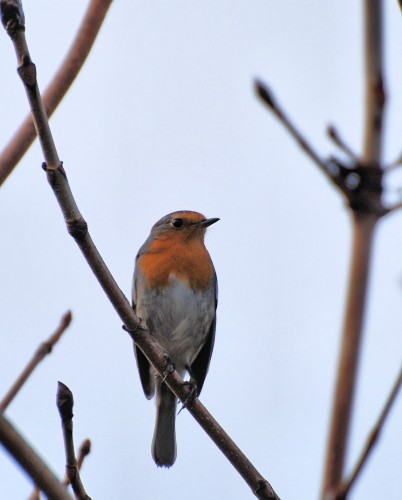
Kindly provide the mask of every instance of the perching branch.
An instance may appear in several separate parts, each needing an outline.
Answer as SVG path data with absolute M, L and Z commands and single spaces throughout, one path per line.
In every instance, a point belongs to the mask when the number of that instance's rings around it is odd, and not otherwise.
M 148 333 L 140 328 L 140 322 L 123 293 L 115 281 L 95 246 L 89 234 L 87 225 L 80 212 L 71 192 L 65 172 L 55 147 L 37 84 L 35 66 L 31 60 L 25 38 L 25 28 L 21 4 L 16 8 L 11 0 L 0 0 L 2 21 L 15 47 L 19 67 L 18 72 L 23 82 L 30 105 L 45 161 L 44 167 L 46 171 L 48 180 L 54 192 L 64 216 L 68 231 L 73 236 L 98 280 L 124 324 L 125 328 L 174 393 L 184 403 L 188 398 L 190 390 L 176 371 L 165 376 L 166 360 L 163 351 L 157 343 L 151 339 Z M 208 412 L 198 399 L 187 407 L 190 412 L 213 440 L 244 479 L 258 498 L 265 499 L 279 499 L 269 484 Z
M 356 480 L 360 473 L 374 447 L 377 442 L 386 420 L 401 388 L 402 384 L 402 368 L 394 385 L 381 413 L 375 426 L 371 432 L 368 438 L 365 446 L 355 467 L 348 480 L 344 483 L 336 497 L 337 500 L 345 500 L 352 486 L 355 484 Z
M 50 354 L 53 348 L 60 339 L 65 330 L 67 329 L 70 324 L 73 316 L 69 310 L 62 318 L 59 326 L 49 339 L 41 344 L 31 360 L 20 375 L 3 399 L 0 403 L 0 412 L 4 412 L 39 363 L 44 359 L 47 354 Z
M 66 491 L 64 486 L 58 480 L 42 460 L 29 445 L 13 427 L 3 414 L 0 414 L 0 442 L 34 481 L 43 492 L 50 498 L 60 500 L 72 500 Z
M 74 403 L 73 399 L 73 395 L 71 391 L 67 386 L 58 381 L 57 404 L 62 423 L 63 434 L 66 459 L 66 475 L 78 500 L 91 500 L 85 490 L 80 477 L 78 464 L 76 459 L 73 438 L 73 407 Z
M 81 69 L 89 54 L 111 4 L 113 0 L 91 0 L 89 6 L 79 29 L 71 47 L 62 64 L 44 94 L 43 100 L 45 109 L 48 117 L 51 116 L 69 89 Z M 0 154 L 0 186 L 2 185 L 29 148 L 37 136 L 31 114 L 24 121 Z

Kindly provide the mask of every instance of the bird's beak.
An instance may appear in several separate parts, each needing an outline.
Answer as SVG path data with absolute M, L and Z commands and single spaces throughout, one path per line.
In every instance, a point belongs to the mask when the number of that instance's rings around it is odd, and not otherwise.
M 208 227 L 213 224 L 220 220 L 219 218 L 211 218 L 207 219 L 203 219 L 205 220 L 199 222 L 198 225 L 202 227 Z

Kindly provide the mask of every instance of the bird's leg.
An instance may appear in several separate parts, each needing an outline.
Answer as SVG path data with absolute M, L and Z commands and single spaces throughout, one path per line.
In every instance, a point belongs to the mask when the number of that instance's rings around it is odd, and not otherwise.
M 164 356 L 166 364 L 165 371 L 164 369 L 163 375 L 162 382 L 164 382 L 169 374 L 173 373 L 175 370 L 175 366 L 171 359 L 167 353 L 164 353 Z
M 198 396 L 197 384 L 196 380 L 192 377 L 191 370 L 187 365 L 186 368 L 187 370 L 190 375 L 190 380 L 188 381 L 184 381 L 183 384 L 189 386 L 189 392 L 186 398 L 183 402 L 182 408 L 180 409 L 179 414 L 184 408 L 189 407 L 191 407 Z

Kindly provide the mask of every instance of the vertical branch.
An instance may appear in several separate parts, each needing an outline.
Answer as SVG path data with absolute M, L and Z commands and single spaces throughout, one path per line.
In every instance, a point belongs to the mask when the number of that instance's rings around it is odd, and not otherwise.
M 66 457 L 66 475 L 73 489 L 76 498 L 80 500 L 92 500 L 87 494 L 82 483 L 80 476 L 78 463 L 76 458 L 73 437 L 73 407 L 74 403 L 73 399 L 73 395 L 71 391 L 65 384 L 58 382 L 57 399 L 57 405 L 61 419 Z
M 385 100 L 385 95 L 383 79 L 383 70 L 382 66 L 383 54 L 382 13 L 383 4 L 383 0 L 364 0 L 365 6 L 365 30 L 364 34 L 365 38 L 365 68 L 366 72 L 365 85 L 365 104 L 366 112 L 365 121 L 364 144 L 363 157 L 366 164 L 375 164 L 379 165 L 381 159 L 382 145 L 382 133 L 383 115 Z
M 332 416 L 327 453 L 324 481 L 324 489 L 325 497 L 336 490 L 342 479 L 345 457 L 349 434 L 352 409 L 355 391 L 357 372 L 362 335 L 371 254 L 374 231 L 377 219 L 373 217 L 357 220 L 354 216 L 353 227 L 353 248 L 348 296 L 343 331 L 343 335 Z
M 326 460 L 324 476 L 323 498 L 332 498 L 341 484 L 344 472 L 344 465 L 348 442 L 358 368 L 359 355 L 362 343 L 362 334 L 365 311 L 367 291 L 374 232 L 381 214 L 368 210 L 353 210 L 353 249 L 347 306 L 345 316 L 341 350 Z M 365 14 L 365 64 L 366 70 L 365 89 L 366 95 L 365 108 L 366 109 L 363 154 L 363 164 L 371 169 L 381 171 L 382 135 L 383 113 L 385 98 L 383 86 L 382 59 L 382 0 L 364 0 Z M 382 206 L 381 191 L 375 194 L 377 206 Z

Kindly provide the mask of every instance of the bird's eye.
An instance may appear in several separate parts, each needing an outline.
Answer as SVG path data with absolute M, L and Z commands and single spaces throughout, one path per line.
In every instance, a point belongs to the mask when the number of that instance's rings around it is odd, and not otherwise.
M 177 218 L 172 220 L 172 226 L 177 229 L 178 229 L 182 228 L 184 223 L 183 219 L 179 218 Z

